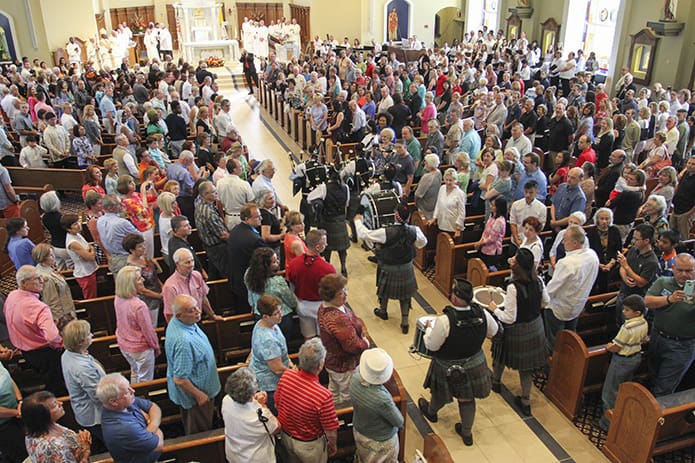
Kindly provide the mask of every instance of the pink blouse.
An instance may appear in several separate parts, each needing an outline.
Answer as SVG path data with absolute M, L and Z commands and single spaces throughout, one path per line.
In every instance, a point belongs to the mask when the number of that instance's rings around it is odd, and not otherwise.
M 158 337 L 152 324 L 151 315 L 147 306 L 143 301 L 136 297 L 124 298 L 116 296 L 114 302 L 117 326 L 116 330 L 117 344 L 124 352 L 139 353 L 150 349 L 154 349 L 156 353 L 160 350 Z
M 423 134 L 427 134 L 429 129 L 428 128 L 428 121 L 437 117 L 437 113 L 436 106 L 432 103 L 428 104 L 422 111 L 421 118 L 421 131 Z

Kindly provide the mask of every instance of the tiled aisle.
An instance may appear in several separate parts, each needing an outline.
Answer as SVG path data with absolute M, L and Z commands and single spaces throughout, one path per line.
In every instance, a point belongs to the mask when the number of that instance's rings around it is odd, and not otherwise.
M 531 423 L 536 433 L 501 395 L 493 394 L 488 398 L 477 402 L 477 414 L 473 432 L 475 443 L 473 447 L 465 447 L 453 430 L 459 413 L 453 403 L 441 410 L 439 423 L 431 424 L 432 429 L 443 438 L 456 462 L 571 462 L 590 463 L 608 461 L 538 390 L 534 389 L 532 395 L 533 414 L 538 423 Z M 348 251 L 349 293 L 348 298 L 351 306 L 364 321 L 371 336 L 379 346 L 385 348 L 394 359 L 395 365 L 412 400 L 416 402 L 422 396 L 429 398 L 429 391 L 423 390 L 422 385 L 429 361 L 411 356 L 407 351 L 413 339 L 412 333 L 406 336 L 400 333 L 397 302 L 391 302 L 390 311 L 393 316 L 387 321 L 377 320 L 371 312 L 377 303 L 375 292 L 375 265 L 366 260 L 368 254 L 356 244 Z M 235 88 L 234 81 L 240 86 L 243 79 L 226 77 L 223 70 L 219 70 L 221 92 L 232 101 L 234 123 L 239 129 L 252 157 L 256 159 L 270 158 L 274 161 L 277 171 L 274 183 L 282 200 L 291 208 L 298 208 L 299 197 L 291 197 L 291 183 L 287 180 L 291 167 L 285 146 L 298 152 L 297 147 L 274 121 L 263 123 L 258 101 L 243 88 Z M 416 271 L 421 294 L 428 303 L 440 312 L 447 302 L 438 290 L 420 273 Z M 422 440 L 412 420 L 407 418 L 406 461 L 411 462 L 415 448 L 422 448 Z M 503 381 L 512 392 L 519 391 L 518 375 L 514 372 L 506 372 Z M 413 327 L 417 318 L 427 313 L 414 300 L 410 322 Z M 546 444 L 548 439 L 540 440 L 544 429 L 555 442 L 555 456 Z M 489 343 L 484 347 L 489 357 Z M 335 254 L 333 264 L 338 265 Z

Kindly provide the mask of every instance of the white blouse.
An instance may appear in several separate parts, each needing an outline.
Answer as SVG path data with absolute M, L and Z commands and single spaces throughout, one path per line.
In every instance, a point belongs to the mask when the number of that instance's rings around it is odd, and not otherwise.
M 437 225 L 439 229 L 449 232 L 455 232 L 458 230 L 463 230 L 466 214 L 465 208 L 466 200 L 466 195 L 458 186 L 448 193 L 446 185 L 442 185 L 439 190 L 437 200 L 434 211 L 433 218 L 437 220 Z

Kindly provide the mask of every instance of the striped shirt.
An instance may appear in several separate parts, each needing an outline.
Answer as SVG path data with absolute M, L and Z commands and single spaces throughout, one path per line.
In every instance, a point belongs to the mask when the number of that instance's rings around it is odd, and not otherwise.
M 310 441 L 322 436 L 328 431 L 338 430 L 339 426 L 331 392 L 319 383 L 318 377 L 301 370 L 286 370 L 280 379 L 274 398 L 278 411 L 278 418 L 284 431 L 294 438 L 304 441 Z
M 629 356 L 640 352 L 642 343 L 648 334 L 648 326 L 647 322 L 643 316 L 639 316 L 634 318 L 626 320 L 615 337 L 612 342 L 621 348 L 621 349 L 618 353 L 623 356 Z

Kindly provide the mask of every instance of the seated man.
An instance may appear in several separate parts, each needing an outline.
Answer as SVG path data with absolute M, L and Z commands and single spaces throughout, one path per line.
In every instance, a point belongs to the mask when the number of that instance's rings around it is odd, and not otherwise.
M 159 406 L 149 401 L 134 396 L 134 391 L 125 377 L 118 373 L 114 373 L 104 376 L 100 381 L 96 390 L 97 398 L 103 403 L 102 424 L 102 431 L 107 448 L 115 462 L 133 462 L 144 463 L 156 462 L 161 454 L 163 447 L 163 434 L 159 427 L 161 423 L 162 412 Z

